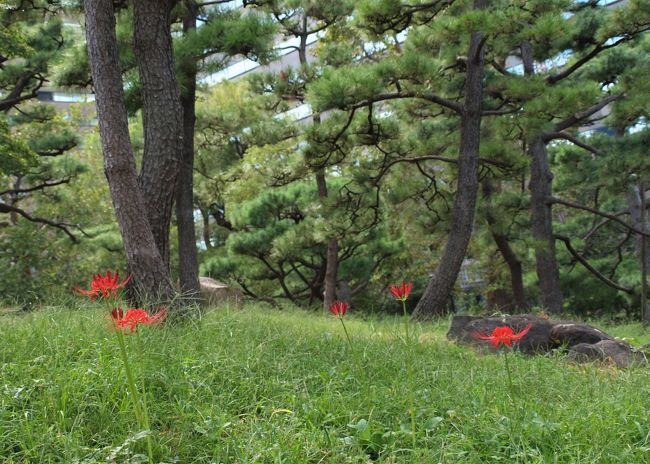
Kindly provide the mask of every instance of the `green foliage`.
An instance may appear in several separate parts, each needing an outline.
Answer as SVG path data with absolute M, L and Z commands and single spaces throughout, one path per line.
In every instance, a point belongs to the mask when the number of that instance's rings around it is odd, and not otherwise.
M 334 211 L 323 216 L 318 205 L 318 197 L 315 184 L 293 183 L 289 186 L 266 191 L 238 204 L 228 216 L 234 229 L 226 241 L 225 248 L 212 257 L 208 257 L 203 267 L 204 272 L 218 279 L 231 281 L 243 285 L 253 295 L 263 295 L 270 290 L 271 294 L 292 299 L 313 298 L 312 288 L 319 275 L 319 262 L 325 251 L 326 237 L 334 234 L 339 238 L 340 260 L 340 278 L 346 280 L 352 287 L 366 283 L 376 277 L 377 266 L 385 260 L 401 251 L 402 243 L 389 238 L 384 228 L 375 228 L 355 234 L 344 234 L 346 228 L 353 227 L 344 216 Z M 272 289 L 280 281 L 283 292 L 279 293 Z M 341 185 L 340 181 L 331 183 L 331 189 Z
M 5 115 L 0 118 L 0 151 L 4 154 L 0 159 L 0 176 L 5 175 L 10 175 L 21 172 L 37 163 L 37 155 L 19 138 L 21 133 L 12 131 Z
M 175 41 L 175 53 L 177 62 L 182 72 L 182 65 L 187 60 L 200 60 L 204 63 L 203 72 L 214 72 L 223 67 L 228 58 L 237 55 L 243 55 L 257 61 L 266 61 L 272 57 L 269 47 L 271 43 L 270 39 L 276 30 L 274 23 L 264 16 L 256 15 L 244 15 L 238 10 L 223 12 L 218 9 L 202 18 L 204 23 L 201 27 L 184 34 L 179 40 Z M 216 54 L 224 54 L 223 59 L 204 60 Z
M 195 207 L 201 219 L 203 271 L 241 287 L 251 296 L 277 296 L 308 304 L 321 297 L 326 244 L 335 237 L 340 246 L 339 277 L 354 289 L 367 288 L 356 299 L 375 298 L 385 282 L 408 278 L 425 285 L 445 244 L 457 179 L 460 119 L 455 108 L 463 99 L 469 32 L 478 28 L 486 33 L 483 109 L 480 180 L 492 182 L 495 192 L 480 199 L 468 254 L 485 277 L 485 293 L 510 287 L 509 271 L 496 246 L 493 234 L 503 234 L 522 265 L 530 304 L 535 298 L 534 248 L 539 244 L 531 239 L 528 141 L 566 121 L 565 139 L 547 140 L 553 175 L 553 195 L 633 220 L 626 212 L 630 188 L 646 182 L 650 89 L 648 84 L 650 40 L 643 32 L 650 22 L 650 2 L 631 0 L 611 9 L 597 3 L 565 0 L 494 1 L 483 11 L 474 10 L 472 2 L 378 1 L 246 0 L 247 9 L 233 11 L 213 5 L 199 8 L 200 27 L 182 32 L 179 22 L 187 12 L 182 1 L 173 12 L 175 58 L 181 91 L 189 87 L 189 79 L 219 71 L 235 59 L 247 57 L 263 63 L 277 59 L 274 42 L 318 36 L 319 41 L 306 48 L 299 66 L 199 88 L 195 142 Z M 97 136 L 86 137 L 74 126 L 84 110 L 74 109 L 64 116 L 43 105 L 24 104 L 0 117 L 0 191 L 9 191 L 18 180 L 26 189 L 41 182 L 67 181 L 55 189 L 18 196 L 18 203 L 35 215 L 82 226 L 88 235 L 79 247 L 72 247 L 56 232 L 46 230 L 47 243 L 22 219 L 3 215 L 0 236 L 8 250 L 0 261 L 7 284 L 0 287 L 10 299 L 19 299 L 16 284 L 25 273 L 11 263 L 20 258 L 33 271 L 26 287 L 37 289 L 63 260 L 70 260 L 69 283 L 94 267 L 121 266 L 121 244 L 103 179 Z M 578 252 L 606 277 L 634 291 L 630 295 L 610 289 L 583 268 L 559 241 L 557 249 L 568 310 L 584 313 L 633 311 L 638 303 L 639 271 L 637 238 L 612 221 L 589 231 L 601 220 L 588 212 L 554 205 L 554 232 L 570 237 Z M 0 54 L 4 59 L 0 73 L 1 96 L 9 94 L 23 72 L 34 73 L 24 93 L 36 91 L 42 76 L 59 85 L 88 86 L 91 80 L 81 31 L 62 27 L 57 3 L 36 1 L 19 11 L 16 1 L 0 12 Z M 132 40 L 132 12 L 126 5 L 117 11 L 117 31 L 129 110 L 137 116 L 141 99 Z M 602 112 L 592 135 L 571 118 L 610 95 L 619 96 Z M 531 45 L 535 72 L 524 75 L 519 60 L 524 42 Z M 317 117 L 294 121 L 290 110 L 309 102 Z M 136 117 L 131 123 L 135 153 L 142 150 L 141 122 Z M 364 446 L 372 447 L 378 430 L 364 427 Z M 54 156 L 80 144 L 85 146 L 74 155 Z M 318 194 L 316 176 L 327 186 L 328 196 Z

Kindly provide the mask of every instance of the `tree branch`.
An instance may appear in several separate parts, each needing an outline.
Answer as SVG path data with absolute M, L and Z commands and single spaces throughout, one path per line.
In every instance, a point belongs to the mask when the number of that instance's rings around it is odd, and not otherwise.
M 596 232 L 602 227 L 611 221 L 610 220 L 609 218 L 604 218 L 603 220 L 593 226 L 582 238 L 583 241 L 586 241 L 591 238 L 595 232 Z M 625 210 L 622 211 L 617 213 L 614 213 L 615 216 L 621 216 L 627 214 L 629 214 L 629 211 Z
M 351 109 L 358 109 L 378 102 L 399 99 L 414 98 L 426 100 L 447 108 L 459 114 L 461 114 L 463 110 L 462 105 L 450 100 L 438 96 L 434 94 L 424 94 L 411 91 L 409 92 L 395 92 L 378 94 L 366 100 L 359 102 L 351 107 Z
M 650 236 L 650 233 L 645 232 L 638 229 L 628 224 L 622 220 L 618 218 L 615 214 L 606 213 L 589 207 L 564 200 L 556 197 L 550 197 L 546 200 L 550 204 L 560 204 L 576 209 L 587 211 L 600 216 L 607 218 L 620 224 L 626 228 L 634 232 L 639 235 Z
M 610 103 L 623 96 L 623 93 L 618 93 L 607 96 L 597 103 L 583 111 L 575 113 L 555 125 L 554 132 L 560 132 L 579 123 L 582 123 L 586 119 L 603 108 Z
M 505 67 L 500 64 L 495 60 L 492 60 L 490 64 L 491 64 L 494 69 L 501 74 L 507 76 L 513 76 L 513 74 L 506 70 Z
M 12 91 L 7 97 L 0 101 L 0 111 L 8 111 L 13 107 L 23 101 L 29 100 L 37 97 L 38 91 L 46 80 L 44 77 L 35 75 L 31 72 L 26 72 L 17 80 L 15 88 Z M 32 78 L 37 78 L 38 82 L 32 90 L 27 94 L 22 94 Z
M 552 85 L 563 79 L 568 77 L 603 51 L 616 46 L 625 41 L 629 40 L 635 36 L 635 33 L 630 36 L 626 36 L 606 46 L 604 41 L 596 45 L 594 49 L 593 49 L 583 57 L 579 59 L 574 63 L 565 69 L 555 74 L 551 75 L 546 78 L 547 82 Z
M 66 178 L 55 181 L 50 182 L 46 181 L 41 184 L 29 188 L 19 189 L 21 188 L 15 189 L 11 189 L 0 191 L 0 195 L 10 194 L 13 195 L 31 192 L 63 184 L 69 183 L 70 178 Z
M 634 292 L 631 288 L 624 287 L 606 277 L 596 269 L 581 255 L 573 247 L 568 237 L 561 235 L 555 234 L 553 238 L 564 242 L 567 249 L 575 259 L 579 262 L 596 277 L 607 285 L 617 290 L 630 294 L 634 294 Z
M 208 1 L 202 2 L 197 4 L 198 7 L 203 7 L 207 6 L 223 4 L 231 2 L 233 0 L 210 0 L 212 1 Z
M 32 216 L 25 211 L 21 209 L 14 206 L 9 205 L 5 203 L 0 203 L 0 213 L 15 213 L 20 215 L 26 219 L 32 222 L 40 223 L 56 228 L 63 231 L 74 243 L 79 243 L 79 239 L 69 230 L 69 227 L 77 227 L 72 225 L 64 223 L 59 223 L 46 219 Z
M 573 135 L 569 134 L 565 132 L 552 132 L 544 134 L 544 142 L 548 143 L 553 140 L 560 139 L 566 140 L 581 148 L 582 148 L 596 155 L 602 156 L 603 152 L 592 146 L 584 142 L 577 137 Z

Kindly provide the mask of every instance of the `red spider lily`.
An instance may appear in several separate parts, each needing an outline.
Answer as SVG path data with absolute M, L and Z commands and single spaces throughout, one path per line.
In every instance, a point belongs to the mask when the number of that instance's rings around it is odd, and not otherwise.
M 487 341 L 494 347 L 497 348 L 501 344 L 509 347 L 513 344 L 517 343 L 528 333 L 532 326 L 532 324 L 528 324 L 523 330 L 515 334 L 511 327 L 506 326 L 496 327 L 490 335 L 479 332 L 473 334 L 474 338 Z
M 117 297 L 117 290 L 125 286 L 130 280 L 132 276 L 130 275 L 120 283 L 118 283 L 119 279 L 119 273 L 116 271 L 114 275 L 109 271 L 104 276 L 100 274 L 93 275 L 93 279 L 90 286 L 90 290 L 86 290 L 79 287 L 74 287 L 74 291 L 78 294 L 88 296 L 91 300 L 98 296 L 101 297 L 106 298 L 110 296 Z
M 164 308 L 151 316 L 143 309 L 135 308 L 126 310 L 124 313 L 121 308 L 115 308 L 111 313 L 113 320 L 117 327 L 122 328 L 129 328 L 131 333 L 135 332 L 137 326 L 141 324 L 146 325 L 156 325 L 163 321 L 166 317 L 168 309 Z
M 407 283 L 403 281 L 401 286 L 390 286 L 389 290 L 396 299 L 402 301 L 406 301 L 411 292 L 413 287 L 413 283 Z
M 347 303 L 339 301 L 335 301 L 329 308 L 331 313 L 338 317 L 343 317 L 346 313 L 349 306 Z

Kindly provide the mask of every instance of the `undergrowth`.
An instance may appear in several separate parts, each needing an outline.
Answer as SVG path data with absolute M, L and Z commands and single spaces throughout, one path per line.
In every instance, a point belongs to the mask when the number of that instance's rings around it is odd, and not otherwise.
M 400 341 L 404 330 L 399 319 L 365 320 L 350 318 L 346 322 L 353 343 L 349 346 L 336 318 L 294 310 L 277 311 L 250 306 L 242 310 L 217 309 L 188 324 L 145 328 L 141 332 L 147 355 L 138 356 L 131 338 L 132 360 L 146 385 L 156 462 L 173 463 L 454 463 L 517 462 L 540 463 L 644 463 L 650 455 L 650 372 L 646 369 L 616 370 L 608 367 L 570 365 L 562 356 L 511 357 L 517 401 L 511 401 L 501 357 L 481 354 L 448 342 L 444 336 L 449 321 L 413 326 L 420 342 L 413 349 Z M 144 443 L 147 431 L 137 430 L 117 349 L 103 310 L 50 308 L 24 315 L 6 314 L 0 317 L 0 457 L 8 463 L 146 462 Z M 416 450 L 412 440 L 408 400 L 412 390 L 416 415 Z M 646 336 L 637 326 L 624 326 L 635 340 Z M 406 359 L 414 360 L 408 376 Z M 612 331 L 616 336 L 625 336 L 624 330 Z M 415 349 L 409 359 L 405 350 Z

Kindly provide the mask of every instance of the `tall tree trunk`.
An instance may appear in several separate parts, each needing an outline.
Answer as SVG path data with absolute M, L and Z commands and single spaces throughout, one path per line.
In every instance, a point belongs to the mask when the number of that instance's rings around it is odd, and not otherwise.
M 333 237 L 328 240 L 327 246 L 324 282 L 323 306 L 325 310 L 329 309 L 336 299 L 336 294 L 338 267 L 338 243 L 337 238 Z M 328 194 L 324 169 L 319 169 L 316 173 L 316 178 L 319 196 L 322 202 L 326 199 Z M 314 118 L 316 124 L 317 118 Z
M 461 114 L 457 188 L 453 205 L 449 237 L 437 268 L 424 293 L 413 313 L 414 318 L 428 318 L 444 312 L 460 270 L 472 233 L 478 189 L 478 178 L 481 114 L 482 108 L 484 57 L 484 46 L 485 35 L 481 32 L 472 32 L 470 41 L 464 90 L 464 100 Z M 475 0 L 474 5 L 476 9 L 484 8 L 487 2 L 483 0 Z
M 158 250 L 150 227 L 145 216 L 145 205 L 142 194 L 138 186 L 136 168 L 130 140 L 118 48 L 115 30 L 115 20 L 112 0 L 85 0 L 86 28 L 87 45 L 92 76 L 96 97 L 99 126 L 104 156 L 104 167 L 124 245 L 129 268 L 134 277 L 134 283 L 147 299 L 171 299 L 174 293 L 167 268 Z
M 552 181 L 553 177 L 549 163 L 546 145 L 540 133 L 526 138 L 527 151 L 531 161 L 531 175 L 529 183 L 529 188 L 531 195 L 531 230 L 534 241 L 536 264 L 536 269 L 540 294 L 540 303 L 552 313 L 560 313 L 563 309 L 563 297 L 560 282 L 559 267 L 556 256 L 552 222 L 552 205 L 548 202 L 552 194 Z M 535 72 L 531 46 L 527 41 L 520 46 L 525 75 L 532 76 Z
M 508 237 L 498 231 L 496 218 L 491 206 L 488 204 L 485 210 L 486 221 L 493 239 L 497 247 L 509 269 L 512 295 L 514 299 L 515 307 L 520 310 L 527 308 L 524 291 L 522 265 L 516 254 L 510 245 Z M 493 188 L 490 180 L 486 178 L 482 183 L 484 196 L 488 203 L 493 193 Z
M 325 274 L 323 284 L 323 307 L 327 311 L 336 299 L 337 280 L 338 268 L 338 240 L 334 237 L 330 237 L 327 243 L 325 270 Z M 304 67 L 308 65 L 307 53 L 308 23 L 306 15 L 303 15 L 301 22 L 302 32 L 299 36 L 300 44 L 298 48 L 299 62 Z M 328 194 L 325 167 L 321 167 L 316 170 L 315 174 L 319 198 L 323 201 L 327 200 Z M 314 125 L 320 124 L 320 115 L 313 115 L 312 120 Z
M 529 185 L 531 196 L 531 230 L 534 241 L 537 273 L 541 304 L 552 313 L 561 313 L 563 308 L 563 297 L 560 284 L 559 266 L 556 257 L 552 223 L 552 205 L 548 202 L 552 194 L 552 180 L 553 176 L 549 165 L 546 146 L 540 136 L 528 141 L 528 153 L 531 159 L 531 174 Z
M 183 142 L 182 157 L 178 174 L 176 194 L 176 215 L 178 234 L 178 250 L 180 287 L 183 295 L 189 298 L 196 298 L 200 291 L 199 281 L 198 256 L 196 244 L 196 234 L 194 218 L 193 185 L 194 145 L 196 83 L 197 67 L 192 56 L 183 62 L 181 67 L 183 87 L 180 98 L 183 114 Z M 196 2 L 192 0 L 185 1 L 186 9 L 183 20 L 183 34 L 188 34 L 196 29 L 196 20 L 199 8 Z
M 628 189 L 627 201 L 633 226 L 643 232 L 648 231 L 650 225 L 648 219 L 646 198 L 647 198 L 645 185 L 631 185 Z M 650 325 L 650 311 L 648 311 L 647 296 L 647 272 L 650 267 L 650 240 L 646 237 L 642 235 L 637 235 L 636 252 L 639 258 L 641 271 L 641 290 L 640 294 L 641 312 L 642 323 L 646 326 Z
M 650 323 L 650 315 L 648 311 L 647 296 L 648 287 L 647 286 L 648 261 L 647 237 L 642 234 L 640 247 L 641 249 L 641 317 L 643 325 L 647 327 Z M 646 223 L 647 212 L 646 191 L 644 183 L 640 184 L 641 202 L 641 223 L 642 227 L 641 231 L 645 234 L 647 230 Z
M 144 198 L 146 215 L 161 255 L 166 265 L 169 266 L 169 232 L 177 178 L 182 149 L 182 111 L 174 64 L 170 26 L 170 11 L 175 2 L 171 0 L 135 0 L 133 4 L 134 26 L 134 48 L 137 59 L 143 98 L 144 153 L 139 181 Z

